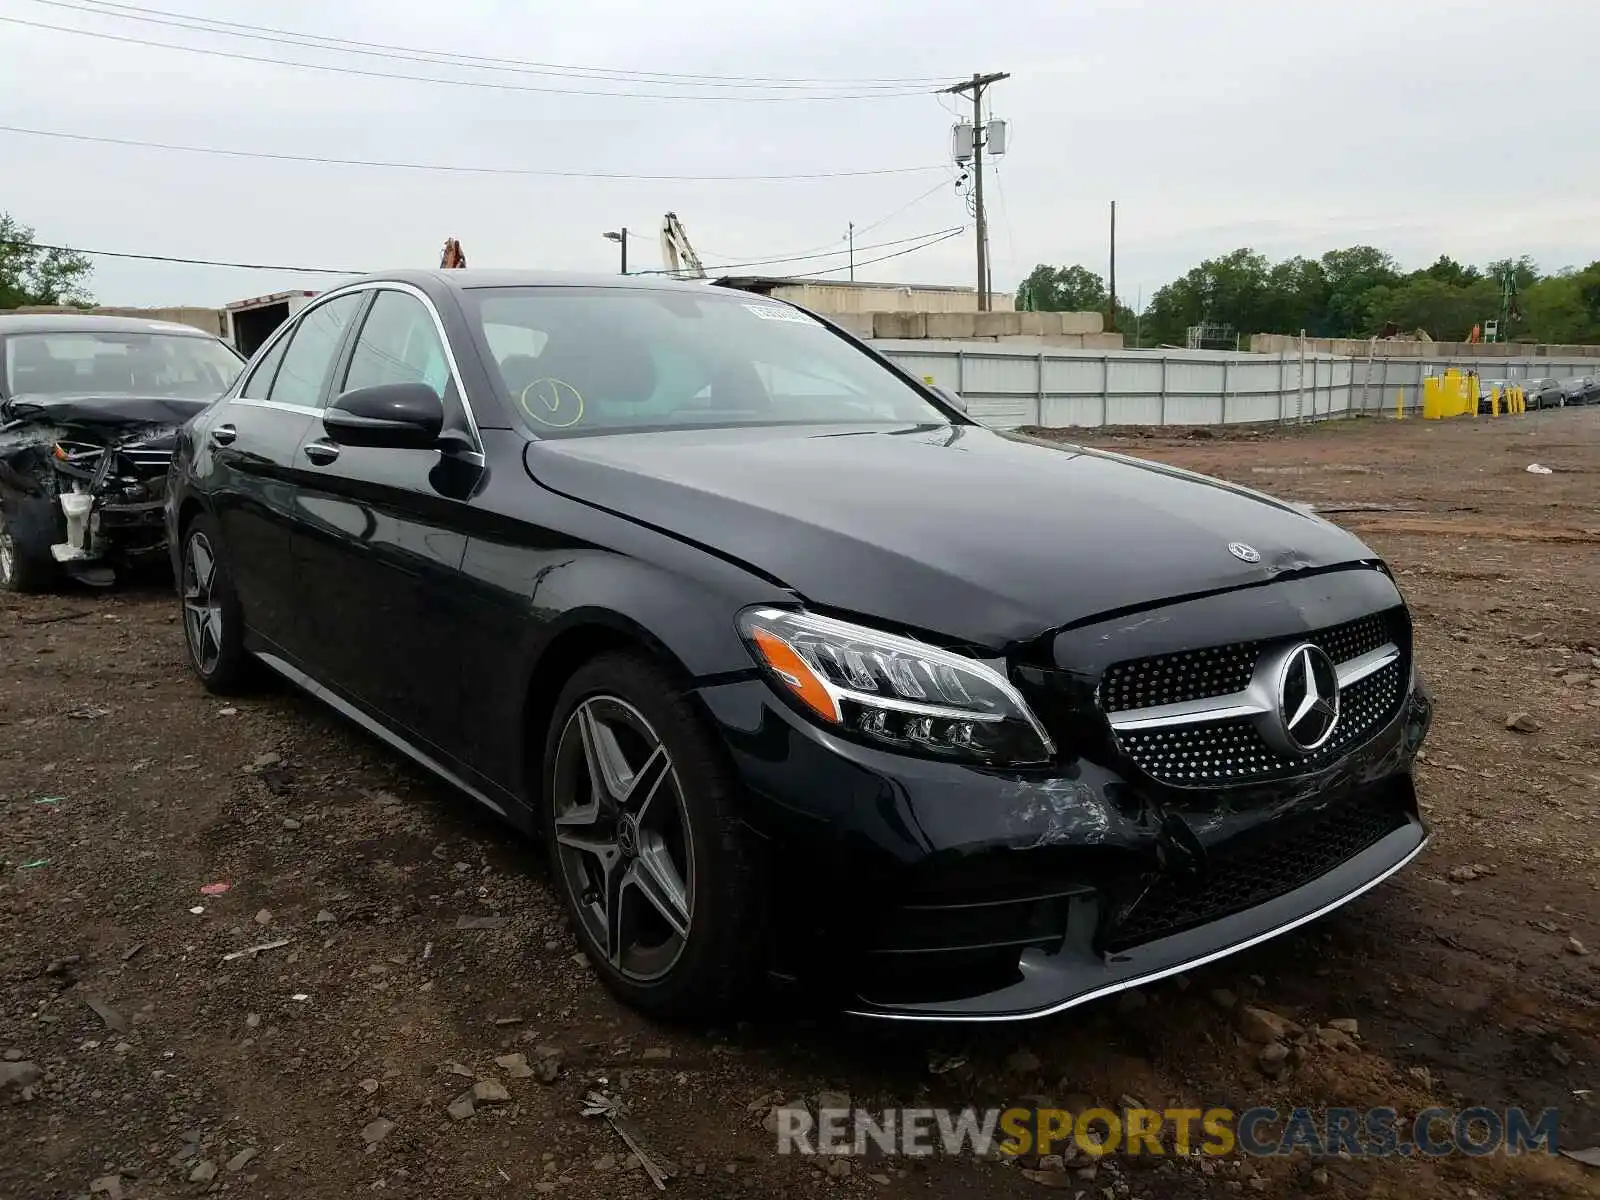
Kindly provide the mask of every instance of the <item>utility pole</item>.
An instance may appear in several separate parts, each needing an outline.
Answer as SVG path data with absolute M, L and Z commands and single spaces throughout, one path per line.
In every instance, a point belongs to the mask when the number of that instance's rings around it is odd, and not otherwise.
M 1108 332 L 1116 332 L 1117 326 L 1116 253 L 1116 200 L 1111 200 L 1110 205 L 1110 249 L 1109 272 L 1109 311 L 1107 325 Z
M 618 243 L 620 247 L 620 274 L 628 275 L 627 250 L 628 229 L 622 226 L 619 231 L 606 232 L 602 235 L 607 239 Z
M 982 152 L 985 141 L 985 127 L 982 116 L 982 97 L 986 88 L 992 84 L 1010 78 L 1009 73 L 998 72 L 986 74 L 974 74 L 970 80 L 942 89 L 943 93 L 960 95 L 970 93 L 973 104 L 973 168 L 977 251 L 978 311 L 990 311 L 987 252 L 987 225 L 983 197 L 983 159 Z
M 854 281 L 853 235 L 853 221 L 848 223 L 847 237 L 849 241 L 849 275 L 850 281 Z

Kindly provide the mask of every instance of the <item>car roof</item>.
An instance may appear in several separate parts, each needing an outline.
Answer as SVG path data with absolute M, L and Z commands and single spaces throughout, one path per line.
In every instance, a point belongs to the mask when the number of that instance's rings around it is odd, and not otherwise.
M 0 336 L 30 333 L 94 332 L 162 334 L 176 336 L 191 336 L 218 341 L 215 336 L 195 327 L 179 323 L 152 319 L 96 314 L 49 313 L 45 314 L 18 314 L 0 315 Z
M 716 288 L 707 281 L 682 281 L 665 274 L 629 275 L 508 269 L 453 268 L 449 269 L 407 269 L 372 273 L 352 282 L 366 283 L 388 281 L 407 283 L 424 288 L 442 285 L 454 290 L 513 287 L 599 287 L 628 290 L 670 290 L 705 294 L 709 290 L 721 295 L 737 295 L 732 289 Z

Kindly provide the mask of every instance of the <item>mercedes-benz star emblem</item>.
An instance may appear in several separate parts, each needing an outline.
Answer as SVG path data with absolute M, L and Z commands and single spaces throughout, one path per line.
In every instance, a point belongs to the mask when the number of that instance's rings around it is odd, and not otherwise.
M 1246 563 L 1254 564 L 1260 562 L 1260 553 L 1250 545 L 1239 542 L 1228 543 L 1228 551 L 1236 558 Z
M 1277 702 L 1279 718 L 1288 741 L 1302 752 L 1312 752 L 1324 745 L 1332 735 L 1340 717 L 1338 672 L 1332 660 L 1320 647 L 1307 643 L 1296 647 L 1285 657 L 1279 679 Z

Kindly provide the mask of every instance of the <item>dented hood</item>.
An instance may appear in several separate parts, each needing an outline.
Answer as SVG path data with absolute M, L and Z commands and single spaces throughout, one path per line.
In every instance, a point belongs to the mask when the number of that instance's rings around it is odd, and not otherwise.
M 22 395 L 12 398 L 6 413 L 14 420 L 37 420 L 64 426 L 94 426 L 113 432 L 133 431 L 142 427 L 171 427 L 181 425 L 210 405 L 212 399 L 89 394 Z
M 1374 558 L 1358 539 L 1317 517 L 1243 488 L 1171 468 L 1106 453 L 1006 436 L 975 426 L 884 429 L 755 428 L 612 434 L 530 442 L 524 459 L 533 478 L 554 491 L 655 527 L 739 560 L 792 588 L 806 601 L 997 648 L 1095 615 L 1177 597 L 1266 582 L 1278 575 Z M 1261 561 L 1246 563 L 1229 551 L 1230 542 L 1252 546 Z

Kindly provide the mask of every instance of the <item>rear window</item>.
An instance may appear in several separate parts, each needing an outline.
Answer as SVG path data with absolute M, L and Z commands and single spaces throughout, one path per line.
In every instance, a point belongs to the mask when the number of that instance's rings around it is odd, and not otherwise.
M 718 426 L 817 423 L 949 424 L 949 417 L 910 385 L 802 311 L 747 293 L 545 287 L 472 289 L 468 300 L 513 409 L 535 434 L 549 436 Z
M 69 332 L 15 334 L 6 339 L 5 351 L 6 394 L 10 396 L 87 394 L 210 399 L 220 395 L 230 387 L 245 364 L 222 342 L 204 336 L 100 331 L 73 331 Z

